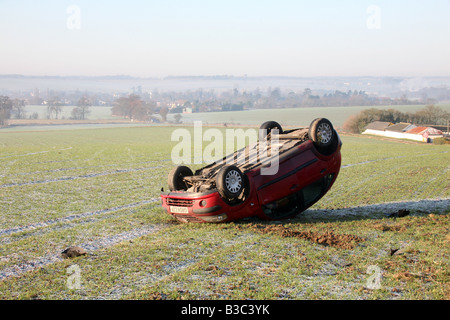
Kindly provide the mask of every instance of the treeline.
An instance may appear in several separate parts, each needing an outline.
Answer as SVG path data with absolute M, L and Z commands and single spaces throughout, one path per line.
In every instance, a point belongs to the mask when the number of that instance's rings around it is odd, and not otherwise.
M 450 121 L 450 114 L 441 108 L 434 105 L 427 105 L 425 108 L 413 113 L 409 112 L 404 113 L 397 110 L 391 109 L 384 110 L 373 108 L 364 110 L 356 115 L 349 117 L 342 127 L 344 131 L 352 133 L 359 133 L 363 132 L 368 124 L 375 121 L 379 121 L 397 123 L 401 122 L 426 125 L 447 125 L 448 121 Z
M 178 109 L 188 107 L 194 112 L 223 111 L 235 111 L 249 109 L 295 108 L 302 107 L 345 106 L 367 106 L 390 105 L 404 105 L 417 104 L 417 101 L 413 101 L 408 99 L 404 96 L 398 98 L 380 97 L 369 95 L 364 91 L 351 91 L 345 92 L 337 90 L 329 93 L 325 93 L 321 95 L 308 88 L 299 91 L 287 90 L 283 91 L 279 88 L 269 88 L 266 90 L 254 89 L 256 90 L 240 90 L 234 87 L 234 89 L 221 92 L 207 91 L 200 89 L 195 91 L 181 92 L 166 92 L 160 93 L 157 91 L 152 92 L 151 96 L 142 95 L 144 101 L 148 101 L 153 100 L 169 106 L 175 103 Z M 435 101 L 426 101 L 430 103 L 435 103 Z
M 213 90 L 207 91 L 200 89 L 195 91 L 179 92 L 160 92 L 156 90 L 150 93 L 132 94 L 115 99 L 113 103 L 113 114 L 136 120 L 149 120 L 153 114 L 160 114 L 163 121 L 165 121 L 167 113 L 181 113 L 185 111 L 194 112 L 235 111 L 251 109 L 292 108 L 307 107 L 334 106 L 366 106 L 389 105 L 405 105 L 418 103 L 404 98 L 384 98 L 369 96 L 365 91 L 352 91 L 344 92 L 337 90 L 332 93 L 327 93 L 322 95 L 314 94 L 312 90 L 307 88 L 300 92 L 288 91 L 282 91 L 278 88 L 270 88 L 264 91 L 257 89 L 251 91 L 235 89 L 219 92 Z
M 326 93 L 321 95 L 315 94 L 311 89 L 307 88 L 300 92 L 289 91 L 287 94 L 281 94 L 278 89 L 273 90 L 268 97 L 261 97 L 254 106 L 264 108 L 270 108 L 275 102 L 280 108 L 303 107 L 313 107 L 336 106 L 366 106 L 389 105 L 404 105 L 415 104 L 416 102 L 408 99 L 404 96 L 397 98 L 381 97 L 369 95 L 364 91 L 350 90 L 346 92 L 337 90 L 331 93 Z
M 4 126 L 7 125 L 7 120 L 11 118 L 20 119 L 24 119 L 28 117 L 30 119 L 37 119 L 39 114 L 35 113 L 28 115 L 25 109 L 26 101 L 22 99 L 11 99 L 7 96 L 0 96 L 0 126 Z M 85 120 L 90 112 L 89 108 L 92 104 L 90 99 L 86 96 L 82 96 L 79 100 L 77 104 L 72 110 L 71 115 L 71 119 L 76 120 Z M 64 105 L 58 97 L 57 97 L 46 100 L 47 112 L 47 119 L 58 119 Z

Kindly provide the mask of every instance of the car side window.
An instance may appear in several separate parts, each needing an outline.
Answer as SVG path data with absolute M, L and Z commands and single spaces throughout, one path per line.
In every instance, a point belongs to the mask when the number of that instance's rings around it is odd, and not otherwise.
M 287 217 L 294 214 L 299 211 L 307 208 L 321 197 L 330 184 L 333 179 L 333 175 L 330 175 L 323 177 L 302 189 L 301 190 L 286 197 L 272 202 L 266 205 L 263 205 L 263 209 L 266 215 L 274 219 L 279 219 Z
M 323 179 L 321 179 L 309 185 L 302 189 L 304 196 L 304 205 L 307 207 L 317 200 L 320 196 L 322 192 L 323 188 Z
M 302 195 L 301 191 L 295 193 L 281 199 L 272 202 L 262 206 L 264 213 L 269 217 L 273 219 L 282 219 L 289 216 L 297 213 L 302 208 L 303 202 Z
M 308 207 L 320 198 L 325 190 L 328 188 L 333 178 L 333 175 L 328 175 L 318 180 L 302 189 L 304 198 L 304 207 Z

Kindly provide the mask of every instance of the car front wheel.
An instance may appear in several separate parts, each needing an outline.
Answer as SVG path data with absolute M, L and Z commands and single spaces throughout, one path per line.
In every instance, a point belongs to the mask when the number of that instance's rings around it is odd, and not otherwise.
M 244 177 L 242 171 L 237 167 L 233 165 L 224 167 L 220 170 L 217 176 L 216 181 L 216 186 L 220 195 L 224 198 L 229 199 L 235 199 L 239 197 L 242 192 L 244 188 Z

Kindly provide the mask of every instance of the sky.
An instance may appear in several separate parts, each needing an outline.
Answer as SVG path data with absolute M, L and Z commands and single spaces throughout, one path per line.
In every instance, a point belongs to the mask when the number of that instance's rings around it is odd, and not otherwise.
M 396 0 L 392 1 L 368 0 L 318 0 L 314 1 L 290 0 L 149 0 L 145 1 L 83 0 L 0 0 L 0 74 L 78 76 L 127 75 L 139 77 L 155 77 L 196 75 L 277 76 L 309 77 L 314 76 L 401 76 L 405 77 L 450 76 L 450 0 Z

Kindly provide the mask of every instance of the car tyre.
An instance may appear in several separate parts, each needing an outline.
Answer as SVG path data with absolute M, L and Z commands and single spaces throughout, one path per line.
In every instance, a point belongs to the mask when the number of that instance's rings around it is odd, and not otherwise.
M 168 177 L 168 182 L 169 190 L 174 191 L 182 190 L 186 190 L 187 188 L 186 182 L 184 181 L 184 177 L 190 176 L 194 175 L 193 174 L 192 170 L 188 167 L 184 166 L 178 166 L 174 168 L 173 168 L 169 174 Z
M 271 131 L 275 129 L 278 129 L 279 134 L 282 134 L 283 132 L 281 125 L 275 121 L 267 121 L 262 124 L 259 129 L 259 140 L 265 140 Z
M 219 193 L 223 198 L 233 200 L 238 198 L 241 194 L 244 189 L 244 176 L 241 170 L 237 166 L 231 165 L 222 168 L 219 172 L 216 178 L 216 186 Z
M 336 137 L 333 126 L 329 120 L 325 118 L 319 118 L 312 121 L 311 125 L 310 125 L 308 134 L 310 139 L 318 146 L 324 148 L 322 147 L 327 147 L 331 145 L 333 141 Z

